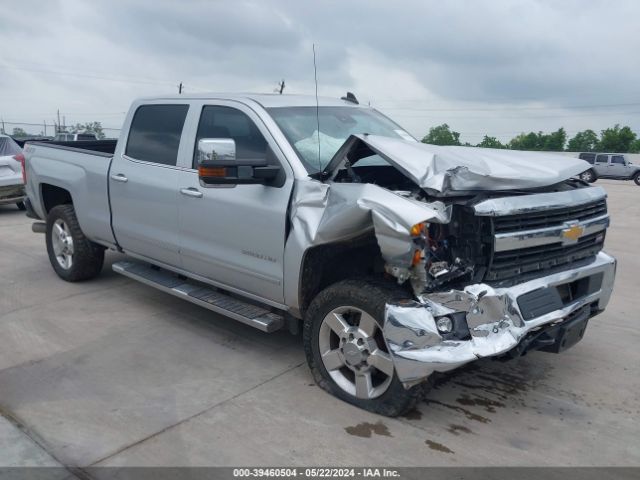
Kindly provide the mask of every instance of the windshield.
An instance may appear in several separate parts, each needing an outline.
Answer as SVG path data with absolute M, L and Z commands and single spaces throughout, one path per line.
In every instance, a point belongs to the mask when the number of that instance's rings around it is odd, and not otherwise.
M 415 141 L 413 137 L 387 117 L 372 109 L 337 106 L 339 107 L 319 107 L 317 119 L 316 112 L 316 107 L 279 107 L 267 109 L 304 164 L 309 173 L 315 173 L 325 168 L 337 151 L 351 134 L 368 134 L 384 136 Z M 375 154 L 358 164 L 385 165 L 385 161 Z M 318 138 L 320 142 L 320 156 L 318 150 Z

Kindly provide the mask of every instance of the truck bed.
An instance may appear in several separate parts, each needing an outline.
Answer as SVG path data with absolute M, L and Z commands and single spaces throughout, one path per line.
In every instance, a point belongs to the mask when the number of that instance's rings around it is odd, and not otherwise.
M 63 190 L 68 192 L 72 197 L 78 220 L 84 233 L 95 241 L 109 247 L 116 243 L 111 227 L 111 217 L 108 192 L 108 178 L 111 162 L 116 145 L 116 140 L 100 140 L 96 141 L 50 142 L 28 142 L 25 146 L 27 177 L 27 186 L 32 206 L 40 218 L 46 218 L 48 209 L 47 198 Z
M 94 140 L 72 141 L 25 141 L 22 146 L 26 144 L 32 145 L 37 144 L 49 147 L 56 147 L 54 146 L 75 150 L 83 150 L 87 152 L 105 154 L 108 156 L 112 156 L 115 151 L 117 140 L 113 139 L 106 140 Z

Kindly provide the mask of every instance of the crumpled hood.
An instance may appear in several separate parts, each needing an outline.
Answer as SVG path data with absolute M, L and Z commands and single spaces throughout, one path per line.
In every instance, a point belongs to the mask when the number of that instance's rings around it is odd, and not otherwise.
M 590 166 L 586 161 L 551 153 L 492 149 L 474 147 L 440 146 L 374 135 L 363 134 L 350 136 L 331 162 L 327 170 L 338 167 L 340 163 L 351 150 L 362 148 L 364 144 L 391 164 L 422 188 L 436 192 L 452 195 L 472 191 L 528 189 L 547 186 L 555 184 L 586 171 Z

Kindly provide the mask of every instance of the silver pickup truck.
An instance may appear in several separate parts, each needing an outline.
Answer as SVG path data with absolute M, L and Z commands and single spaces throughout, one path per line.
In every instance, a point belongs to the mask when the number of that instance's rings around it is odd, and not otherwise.
M 402 128 L 372 108 L 359 105 L 351 94 L 342 100 L 288 95 L 180 95 L 136 100 L 130 108 L 118 141 L 28 143 L 24 148 L 28 215 L 40 220 L 33 228 L 45 232 L 50 263 L 62 280 L 77 281 L 93 278 L 102 270 L 105 248 L 126 253 L 128 259 L 112 264 L 116 272 L 269 333 L 282 328 L 301 333 L 308 363 L 318 385 L 345 401 L 384 415 L 400 415 L 425 393 L 434 372 L 446 372 L 483 357 L 515 357 L 534 349 L 558 353 L 581 340 L 590 318 L 603 311 L 612 293 L 616 261 L 602 250 L 609 221 L 605 191 L 577 178 L 590 166 L 584 161 L 532 153 L 420 144 Z

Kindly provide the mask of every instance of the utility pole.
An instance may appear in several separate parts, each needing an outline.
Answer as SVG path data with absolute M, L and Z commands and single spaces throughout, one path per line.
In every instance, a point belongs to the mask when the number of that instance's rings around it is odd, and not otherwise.
M 44 131 L 44 135 L 46 138 L 47 134 L 47 127 L 46 120 L 43 121 Z
M 183 83 L 181 82 L 180 81 L 179 88 L 179 94 L 182 94 L 183 87 Z
M 61 129 L 60 128 L 60 113 L 58 108 L 57 113 L 57 125 L 55 131 L 55 133 L 60 133 Z
M 2 126 L 1 131 L 2 134 L 5 134 L 5 128 L 4 119 L 2 118 L 1 120 L 0 118 Z

